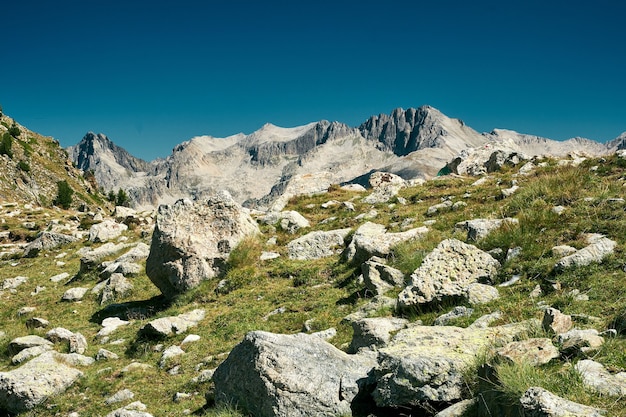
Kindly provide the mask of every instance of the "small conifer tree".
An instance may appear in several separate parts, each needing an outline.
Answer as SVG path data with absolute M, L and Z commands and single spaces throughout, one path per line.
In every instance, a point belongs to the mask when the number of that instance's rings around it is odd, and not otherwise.
M 72 203 L 72 197 L 74 192 L 65 180 L 57 182 L 58 191 L 57 196 L 54 202 L 54 204 L 59 206 L 64 209 L 68 209 Z

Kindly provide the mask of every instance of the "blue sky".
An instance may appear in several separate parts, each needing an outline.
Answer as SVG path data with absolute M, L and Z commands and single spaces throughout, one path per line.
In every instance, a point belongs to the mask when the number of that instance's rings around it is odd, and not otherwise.
M 501 127 L 561 140 L 578 135 L 605 142 L 626 131 L 626 2 L 617 0 L 575 1 L 397 1 L 326 1 L 160 1 L 23 0 L 3 3 L 0 30 L 0 103 L 6 113 L 34 131 L 57 138 L 64 147 L 77 143 L 88 131 L 103 133 L 135 155 L 148 160 L 167 156 L 175 145 L 196 135 L 208 134 L 219 137 L 257 130 L 266 122 L 289 127 L 324 119 L 357 126 L 372 115 L 428 104 L 482 132 Z

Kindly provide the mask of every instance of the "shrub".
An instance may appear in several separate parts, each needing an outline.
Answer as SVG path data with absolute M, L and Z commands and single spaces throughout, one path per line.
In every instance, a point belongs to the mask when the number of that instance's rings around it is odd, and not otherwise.
M 130 203 L 130 202 L 129 198 L 127 194 L 123 189 L 119 189 L 117 195 L 115 199 L 115 202 L 117 206 L 123 206 L 128 207 Z
M 57 196 L 53 204 L 60 206 L 64 209 L 68 209 L 72 203 L 72 197 L 74 192 L 65 180 L 57 182 L 58 191 Z
M 31 169 L 29 164 L 27 162 L 23 161 L 19 161 L 18 166 L 19 169 L 23 171 L 28 173 Z
M 20 133 L 20 131 L 16 124 L 14 122 L 11 127 L 8 129 L 8 133 L 13 137 L 15 138 L 19 137 Z
M 11 159 L 13 155 L 12 151 L 13 137 L 7 132 L 5 132 L 2 137 L 2 139 L 0 142 L 0 155 L 6 155 L 10 157 Z

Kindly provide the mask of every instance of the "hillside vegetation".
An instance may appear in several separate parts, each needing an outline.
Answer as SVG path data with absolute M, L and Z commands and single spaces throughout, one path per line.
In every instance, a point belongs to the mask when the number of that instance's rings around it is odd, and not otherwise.
M 154 416 L 204 415 L 209 416 L 234 416 L 247 415 L 234 404 L 214 403 L 212 382 L 205 371 L 215 369 L 248 331 L 261 330 L 278 333 L 317 332 L 333 327 L 338 332 L 329 342 L 346 351 L 352 337 L 352 327 L 342 319 L 373 299 L 359 278 L 362 265 L 343 262 L 341 255 L 310 261 L 289 260 L 286 243 L 313 230 L 354 229 L 368 220 L 385 225 L 391 233 L 428 223 L 427 237 L 396 245 L 386 261 L 408 277 L 443 239 L 455 238 L 491 252 L 502 264 L 494 283 L 501 297 L 485 304 L 473 305 L 471 315 L 453 320 L 450 325 L 465 327 L 486 314 L 502 312 L 493 325 L 515 323 L 530 319 L 541 319 L 547 306 L 572 316 L 576 327 L 618 331 L 604 334 L 605 343 L 590 355 L 613 373 L 626 371 L 626 201 L 626 160 L 616 155 L 601 159 L 589 159 L 575 166 L 548 159 L 526 175 L 518 175 L 519 166 L 506 166 L 475 184 L 477 177 L 444 176 L 404 189 L 389 202 L 371 205 L 361 201 L 367 193 L 350 192 L 334 186 L 325 194 L 293 198 L 285 210 L 296 210 L 312 224 L 292 235 L 277 225 L 261 225 L 261 235 L 245 239 L 229 256 L 227 273 L 167 302 L 145 274 L 145 259 L 140 272 L 129 278 L 133 289 L 101 306 L 98 296 L 89 291 L 79 302 L 61 302 L 62 295 L 71 287 L 93 288 L 100 280 L 97 270 L 81 271 L 81 248 L 94 249 L 103 245 L 82 239 L 28 258 L 14 255 L 0 261 L 0 373 L 14 370 L 9 341 L 28 334 L 44 336 L 51 328 L 60 327 L 84 335 L 89 345 L 83 355 L 95 357 L 102 347 L 118 356 L 79 368 L 85 374 L 63 394 L 49 399 L 22 416 L 103 416 L 133 401 L 141 401 Z M 566 399 L 607 410 L 609 416 L 626 417 L 626 398 L 593 394 L 572 367 L 581 357 L 563 357 L 537 367 L 500 362 L 489 351 L 475 360 L 493 365 L 498 381 L 488 386 L 475 374 L 467 374 L 465 398 L 483 398 L 490 410 L 516 402 L 529 387 L 540 386 Z M 51 193 L 40 193 L 36 200 L 42 207 L 23 206 L 32 200 L 21 189 L 8 190 L 4 181 L 0 217 L 4 231 L 32 238 L 33 223 L 39 231 L 54 227 L 85 231 L 95 222 L 92 215 L 48 208 Z M 554 266 L 560 257 L 552 253 L 553 246 L 568 245 L 580 250 L 585 246 L 585 233 L 599 233 L 618 243 L 613 253 L 598 263 L 558 271 Z M 63 152 L 52 140 L 24 133 L 16 142 L 13 159 L 0 158 L 2 165 L 17 163 L 28 151 L 32 168 L 40 165 L 61 178 L 73 169 L 47 161 L 47 154 L 60 159 Z M 139 329 L 154 318 L 178 315 L 202 308 L 206 314 L 197 327 L 161 341 L 139 336 Z M 369 314 L 382 317 L 399 316 L 428 325 L 460 303 L 451 302 L 403 311 L 386 307 Z M 500 219 L 510 217 L 518 219 L 520 224 L 506 224 L 479 241 L 469 241 L 466 232 L 454 227 L 458 222 L 478 218 Z M 150 245 L 151 213 L 146 213 L 115 241 L 127 244 L 103 260 L 114 260 L 139 241 Z M 105 317 L 120 316 L 131 322 L 115 331 L 106 341 L 96 336 Z M 190 332 L 200 337 L 198 341 L 182 344 L 184 354 L 162 361 L 163 350 L 181 343 Z M 104 401 L 124 388 L 134 392 L 134 397 L 118 404 Z M 464 202 L 428 215 L 428 208 L 447 200 Z M 434 410 L 416 408 L 411 410 L 396 410 L 397 415 L 432 415 Z M 3 281 L 21 276 L 29 278 L 15 289 L 3 288 Z M 27 327 L 34 316 L 49 320 L 47 328 Z M 281 257 L 263 261 L 259 260 L 263 251 L 276 251 Z M 353 202 L 354 212 L 340 204 L 321 206 L 328 201 Z M 519 190 L 503 199 L 501 192 L 517 183 Z M 49 278 L 68 272 L 68 278 L 55 283 Z M 474 406 L 465 415 L 484 415 Z M 507 251 L 520 247 L 518 256 L 507 256 Z M 385 295 L 393 298 L 402 290 L 398 287 Z M 497 286 L 515 277 L 520 279 L 508 286 Z M 73 185 L 79 188 L 80 177 L 72 176 Z M 58 344 L 54 349 L 66 352 L 69 347 Z M 535 336 L 547 336 L 539 330 Z

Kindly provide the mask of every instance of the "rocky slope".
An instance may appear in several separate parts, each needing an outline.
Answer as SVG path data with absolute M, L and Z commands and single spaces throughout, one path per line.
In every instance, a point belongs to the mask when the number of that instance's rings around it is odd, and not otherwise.
M 60 147 L 58 141 L 31 131 L 6 115 L 0 115 L 0 138 L 5 142 L 10 142 L 8 150 L 1 152 L 0 157 L 0 200 L 8 201 L 27 202 L 39 205 L 48 206 L 52 204 L 57 195 L 58 190 L 57 183 L 65 180 L 73 191 L 73 203 L 75 207 L 84 204 L 93 207 L 104 205 L 98 195 L 95 181 L 87 181 L 82 171 L 74 167 L 67 151 Z

